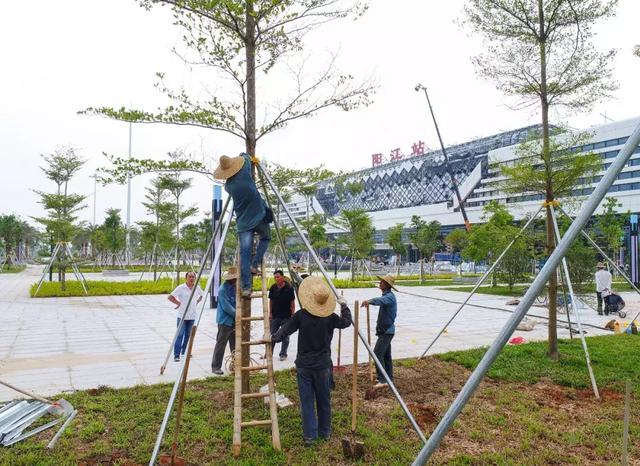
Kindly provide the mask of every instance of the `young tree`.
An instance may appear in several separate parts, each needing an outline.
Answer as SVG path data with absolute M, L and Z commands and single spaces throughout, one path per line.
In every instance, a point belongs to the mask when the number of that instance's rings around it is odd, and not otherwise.
M 174 23 L 182 30 L 183 48 L 176 52 L 188 65 L 201 65 L 221 76 L 231 85 L 229 95 L 237 96 L 237 100 L 233 101 L 220 97 L 219 84 L 214 92 L 205 92 L 210 96 L 208 100 L 196 100 L 185 89 L 171 90 L 164 81 L 165 73 L 158 73 L 159 82 L 157 86 L 174 104 L 155 113 L 140 110 L 105 108 L 90 108 L 80 113 L 97 114 L 123 121 L 187 125 L 220 131 L 236 136 L 244 142 L 244 150 L 254 156 L 259 139 L 297 119 L 311 116 L 325 108 L 338 107 L 346 111 L 368 104 L 376 86 L 369 79 L 357 84 L 351 75 L 340 73 L 335 67 L 335 55 L 312 77 L 303 75 L 303 66 L 309 66 L 308 60 L 303 58 L 297 67 L 293 60 L 303 51 L 305 34 L 324 24 L 341 18 L 358 17 L 367 9 L 359 0 L 218 0 L 205 2 L 200 0 L 138 0 L 147 10 L 158 4 L 171 6 L 174 16 Z M 277 70 L 280 83 L 284 73 L 291 73 L 289 93 L 275 98 L 272 102 L 258 101 L 258 70 L 267 75 Z M 256 115 L 264 115 L 264 121 L 258 123 Z
M 351 280 L 355 280 L 355 272 L 354 261 L 365 259 L 373 249 L 374 245 L 373 236 L 375 231 L 371 219 L 367 213 L 360 209 L 355 209 L 351 210 L 343 210 L 340 215 L 332 219 L 331 223 L 346 234 L 340 235 L 339 240 L 343 251 L 351 257 Z
M 116 260 L 117 256 L 122 250 L 125 244 L 125 240 L 126 232 L 120 214 L 120 209 L 110 208 L 106 210 L 106 216 L 103 224 L 101 227 L 105 236 L 106 249 L 110 254 L 112 267 L 116 268 Z
M 418 251 L 420 258 L 420 284 L 424 283 L 424 259 L 430 259 L 435 252 L 441 247 L 440 233 L 441 229 L 441 224 L 437 221 L 427 222 L 415 214 L 411 220 L 411 224 L 413 231 L 409 234 L 409 238 L 414 246 Z
M 170 236 L 168 226 L 166 220 L 170 213 L 172 206 L 168 200 L 169 194 L 162 185 L 163 181 L 160 177 L 156 177 L 151 181 L 151 185 L 145 188 L 146 192 L 145 197 L 146 201 L 142 203 L 145 208 L 147 213 L 153 217 L 153 222 L 138 222 L 143 229 L 144 244 L 148 246 L 148 239 L 153 235 L 153 242 L 150 246 L 151 258 L 153 265 L 153 276 L 154 282 L 157 278 L 158 258 L 160 253 L 160 249 L 166 244 L 166 239 Z
M 4 265 L 2 260 L 5 260 L 8 268 L 9 268 L 15 265 L 13 259 L 15 250 L 18 246 L 22 239 L 24 227 L 24 223 L 15 214 L 11 214 L 7 215 L 0 215 L 0 245 L 4 250 L 4 256 L 0 261 L 0 265 Z
M 535 154 L 536 162 L 530 165 L 538 167 L 536 179 L 543 183 L 545 199 L 548 203 L 554 201 L 559 195 L 554 175 L 565 169 L 556 165 L 549 119 L 549 109 L 554 106 L 578 110 L 586 109 L 612 92 L 617 87 L 611 79 L 611 60 L 616 52 L 599 53 L 592 43 L 593 33 L 591 27 L 596 21 L 613 15 L 617 0 L 593 0 L 578 2 L 570 0 L 470 0 L 465 8 L 466 22 L 473 31 L 482 35 L 486 43 L 486 53 L 475 57 L 474 62 L 480 74 L 496 82 L 497 88 L 509 95 L 516 97 L 520 108 L 539 104 L 541 119 L 540 144 Z M 549 357 L 555 360 L 559 357 L 557 342 L 556 311 L 555 307 L 557 290 L 556 274 L 552 274 L 549 284 Z M 547 206 L 546 234 L 547 255 L 551 255 L 555 246 L 550 210 Z M 567 165 L 576 176 L 574 183 L 581 175 L 577 165 Z M 528 184 L 519 188 L 519 192 L 529 191 Z
M 40 202 L 48 213 L 48 217 L 32 217 L 38 222 L 45 226 L 50 235 L 52 244 L 65 243 L 71 243 L 79 228 L 76 213 L 85 207 L 82 203 L 86 196 L 69 193 L 69 184 L 71 179 L 81 168 L 84 162 L 76 153 L 74 148 L 58 148 L 52 155 L 42 157 L 46 163 L 45 167 L 41 167 L 47 178 L 54 182 L 57 187 L 56 193 L 52 194 L 34 190 L 40 197 Z M 66 269 L 71 258 L 67 258 L 66 248 L 62 248 L 57 257 L 56 264 L 58 268 L 58 277 L 62 290 L 66 290 Z
M 182 179 L 179 171 L 171 174 L 164 174 L 159 177 L 159 187 L 171 194 L 173 201 L 170 208 L 166 213 L 166 219 L 172 221 L 175 228 L 175 253 L 176 275 L 176 282 L 179 283 L 179 270 L 180 246 L 180 227 L 182 222 L 186 219 L 196 214 L 198 209 L 194 206 L 183 206 L 180 201 L 184 192 L 192 186 L 192 178 Z
M 400 267 L 403 255 L 407 254 L 407 248 L 403 240 L 404 223 L 399 223 L 394 226 L 389 228 L 387 234 L 387 242 L 394 252 L 396 256 L 397 260 L 397 271 L 396 275 L 400 275 Z
M 622 244 L 624 236 L 624 225 L 625 221 L 623 217 L 616 214 L 616 209 L 622 206 L 615 197 L 607 197 L 604 202 L 602 214 L 596 216 L 595 227 L 597 236 L 603 241 L 603 249 L 613 261 L 615 260 L 618 251 Z

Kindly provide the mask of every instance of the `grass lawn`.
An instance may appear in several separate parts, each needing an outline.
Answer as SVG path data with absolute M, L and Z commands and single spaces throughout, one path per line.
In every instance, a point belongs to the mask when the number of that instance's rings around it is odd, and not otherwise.
M 4 266 L 1 271 L 0 269 L 0 274 L 15 273 L 19 273 L 26 269 L 26 265 L 15 265 L 13 266 Z
M 597 403 L 591 394 L 579 340 L 561 342 L 562 360 L 557 364 L 546 360 L 544 343 L 532 343 L 507 348 L 497 361 L 495 367 L 455 423 L 433 458 L 435 464 L 467 465 L 474 464 L 536 465 L 557 464 L 619 464 L 623 413 L 622 380 L 630 378 L 638 392 L 640 373 L 635 362 L 640 351 L 640 337 L 623 335 L 587 338 L 603 400 Z M 331 439 L 309 448 L 303 447 L 294 370 L 276 373 L 278 391 L 288 396 L 297 406 L 278 410 L 283 452 L 271 449 L 269 432 L 261 428 L 244 429 L 241 458 L 235 461 L 231 454 L 233 414 L 232 376 L 189 382 L 179 441 L 179 453 L 191 465 L 334 465 L 357 464 L 343 459 L 340 441 L 350 430 L 350 372 L 335 375 L 337 388 L 333 393 L 333 434 Z M 55 450 L 49 451 L 44 447 L 53 432 L 48 431 L 9 448 L 0 448 L 0 465 L 136 465 L 148 462 L 171 388 L 166 384 L 122 389 L 103 387 L 64 396 L 79 409 L 79 415 L 62 437 Z M 462 386 L 484 349 L 447 354 L 418 361 L 414 359 L 396 361 L 395 376 L 397 387 L 417 421 L 427 434 L 431 432 Z M 358 418 L 357 438 L 365 443 L 366 456 L 360 464 L 403 465 L 411 463 L 421 444 L 388 390 L 369 391 L 367 368 L 363 364 L 359 369 Z M 631 464 L 640 460 L 639 428 L 635 406 L 632 401 L 630 456 Z M 247 418 L 259 419 L 265 416 L 265 406 L 259 401 L 249 405 Z M 170 452 L 174 424 L 172 418 L 160 452 Z

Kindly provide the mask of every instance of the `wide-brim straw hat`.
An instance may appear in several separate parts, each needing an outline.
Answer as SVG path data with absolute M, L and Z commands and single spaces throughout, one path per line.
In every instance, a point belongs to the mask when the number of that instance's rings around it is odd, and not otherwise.
M 380 276 L 377 276 L 377 278 L 385 282 L 393 289 L 397 291 L 399 291 L 394 287 L 395 277 L 390 274 L 388 274 L 382 277 Z
M 334 312 L 336 305 L 336 298 L 323 278 L 311 276 L 302 281 L 298 291 L 298 294 L 301 306 L 311 314 L 318 317 L 325 317 L 329 316 Z
M 600 262 L 598 262 L 596 266 L 598 269 L 602 269 L 606 268 L 604 263 Z
M 224 155 L 219 158 L 219 166 L 215 169 L 214 174 L 214 179 L 225 180 L 231 177 L 240 171 L 244 164 L 245 160 L 243 156 L 231 157 Z
M 226 281 L 229 280 L 237 279 L 239 276 L 238 271 L 236 266 L 232 266 L 223 274 L 222 279 Z

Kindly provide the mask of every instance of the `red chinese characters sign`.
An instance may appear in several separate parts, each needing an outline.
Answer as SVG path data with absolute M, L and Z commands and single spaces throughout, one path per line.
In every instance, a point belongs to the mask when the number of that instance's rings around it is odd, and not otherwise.
M 428 149 L 423 141 L 418 141 L 417 143 L 413 143 L 411 147 L 411 153 L 408 155 L 403 154 L 400 148 L 392 149 L 389 154 L 388 158 L 384 157 L 382 153 L 376 153 L 371 155 L 372 167 L 376 167 L 385 163 L 397 161 L 401 160 L 405 158 L 424 155 Z

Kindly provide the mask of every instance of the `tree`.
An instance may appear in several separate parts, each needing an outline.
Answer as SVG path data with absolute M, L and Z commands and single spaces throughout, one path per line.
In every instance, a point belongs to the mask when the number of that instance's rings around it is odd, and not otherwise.
M 110 208 L 106 210 L 106 216 L 102 228 L 105 238 L 106 249 L 110 254 L 112 263 L 112 267 L 116 267 L 116 257 L 122 250 L 125 244 L 125 240 L 126 232 L 120 214 L 120 209 Z
M 153 264 L 153 276 L 154 282 L 157 278 L 158 258 L 160 253 L 160 249 L 166 247 L 167 239 L 170 235 L 166 219 L 170 216 L 172 206 L 168 199 L 169 194 L 162 185 L 163 181 L 160 177 L 156 177 L 151 182 L 151 186 L 146 187 L 145 202 L 141 202 L 146 209 L 146 212 L 154 217 L 152 222 L 137 222 L 143 229 L 143 243 L 146 253 L 150 251 L 152 255 L 151 260 Z M 149 240 L 153 236 L 153 243 Z
M 456 228 L 449 233 L 444 239 L 444 242 L 452 254 L 459 253 L 467 246 L 468 242 L 468 235 L 466 230 L 461 228 Z
M 373 249 L 374 245 L 373 236 L 375 231 L 370 217 L 363 209 L 356 209 L 350 210 L 346 209 L 341 212 L 339 216 L 332 218 L 331 223 L 345 233 L 339 236 L 340 245 L 342 249 L 347 255 L 351 256 L 351 280 L 355 280 L 355 272 L 354 261 L 365 259 Z
M 170 209 L 164 213 L 166 220 L 171 220 L 175 228 L 175 244 L 176 283 L 179 282 L 179 269 L 178 269 L 180 254 L 180 225 L 186 219 L 196 214 L 198 209 L 194 206 L 182 206 L 180 200 L 184 192 L 192 186 L 192 178 L 181 179 L 181 172 L 175 172 L 170 174 L 164 174 L 160 176 L 158 184 L 160 188 L 170 193 L 173 198 Z
M 50 235 L 52 246 L 59 243 L 70 243 L 78 231 L 79 226 L 75 213 L 87 206 L 81 205 L 86 196 L 69 193 L 69 184 L 71 179 L 81 168 L 84 162 L 71 147 L 63 147 L 48 156 L 42 156 L 47 165 L 41 168 L 47 177 L 57 185 L 57 192 L 52 194 L 34 190 L 40 197 L 40 202 L 48 213 L 48 217 L 32 217 L 38 222 L 44 225 Z M 65 248 L 61 248 L 56 260 L 56 264 L 58 268 L 58 276 L 62 290 L 66 290 L 66 277 L 65 272 L 71 258 L 67 259 L 67 252 Z
M 404 256 L 407 252 L 407 248 L 403 241 L 404 223 L 398 223 L 394 226 L 389 228 L 387 234 L 387 242 L 394 252 L 397 258 L 397 275 L 401 274 L 400 273 L 400 267 L 403 254 Z
M 13 257 L 13 253 L 21 241 L 23 236 L 24 224 L 17 216 L 13 214 L 7 215 L 0 215 L 0 244 L 4 250 L 4 256 L 0 261 L 0 265 L 4 265 L 2 261 L 6 260 L 7 267 L 14 265 Z
M 587 109 L 613 91 L 617 86 L 611 79 L 611 61 L 616 52 L 599 53 L 592 44 L 593 32 L 591 27 L 597 20 L 613 16 L 617 0 L 591 0 L 579 2 L 568 0 L 470 0 L 465 8 L 466 22 L 473 31 L 482 35 L 486 43 L 486 53 L 473 58 L 480 75 L 495 81 L 498 89 L 518 99 L 516 106 L 521 108 L 539 104 L 541 119 L 540 143 L 536 153 L 528 154 L 537 160 L 531 166 L 537 166 L 536 177 L 543 184 L 545 200 L 550 203 L 560 195 L 553 175 L 566 169 L 560 164 L 556 164 L 549 119 L 549 110 L 553 106 L 577 110 Z M 556 304 L 557 286 L 556 274 L 552 274 L 549 284 L 549 357 L 555 360 L 559 357 L 557 339 Z M 546 246 L 548 256 L 553 252 L 555 245 L 550 208 L 546 208 Z M 579 178 L 579 163 L 565 167 Z M 528 186 L 520 186 L 519 192 L 529 191 Z
M 441 224 L 437 221 L 427 222 L 414 214 L 411 219 L 411 224 L 413 231 L 409 234 L 409 238 L 416 249 L 418 250 L 420 263 L 420 283 L 424 283 L 424 258 L 430 258 L 441 246 L 440 236 Z
M 158 123 L 193 126 L 225 132 L 243 140 L 246 153 L 255 155 L 258 140 L 294 120 L 311 116 L 325 108 L 338 107 L 346 111 L 368 104 L 375 88 L 370 79 L 357 84 L 352 76 L 338 72 L 335 66 L 335 54 L 314 77 L 303 76 L 303 68 L 310 65 L 304 58 L 298 66 L 294 62 L 295 55 L 303 51 L 305 35 L 319 26 L 337 19 L 360 16 L 367 9 L 357 0 L 217 0 L 205 2 L 201 0 L 139 0 L 140 5 L 148 9 L 158 4 L 169 5 L 173 10 L 174 24 L 181 28 L 184 48 L 176 52 L 188 65 L 202 65 L 225 80 L 217 80 L 216 92 L 206 90 L 210 99 L 201 101 L 192 98 L 185 89 L 171 90 L 165 82 L 165 73 L 157 73 L 159 80 L 157 86 L 174 104 L 154 113 L 140 110 L 106 108 L 90 108 L 80 113 L 97 114 L 120 120 L 141 123 Z M 258 106 L 257 71 L 261 71 L 265 77 L 275 70 L 292 74 L 288 94 Z M 231 83 L 230 94 L 238 97 L 232 101 L 220 97 L 220 82 Z M 258 113 L 266 119 L 260 124 L 256 121 Z M 279 82 L 283 82 L 282 76 L 276 76 Z
M 615 197 L 607 197 L 604 202 L 602 214 L 596 216 L 595 227 L 597 236 L 601 239 L 604 244 L 602 248 L 607 253 L 610 258 L 614 260 L 620 247 L 622 246 L 624 235 L 624 228 L 625 220 L 620 216 L 616 214 L 616 209 L 622 206 Z

